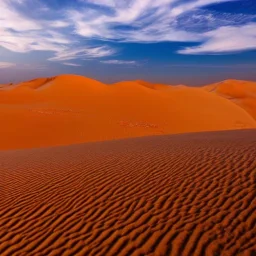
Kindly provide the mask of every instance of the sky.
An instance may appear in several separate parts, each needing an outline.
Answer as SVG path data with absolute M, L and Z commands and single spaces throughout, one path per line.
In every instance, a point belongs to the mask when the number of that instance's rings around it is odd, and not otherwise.
M 134 80 L 141 79 L 153 82 L 172 84 L 203 85 L 227 79 L 256 80 L 256 0 L 0 0 L 0 83 L 18 82 L 39 77 L 48 77 L 63 74 L 77 74 L 93 78 L 106 83 L 112 83 L 123 80 Z

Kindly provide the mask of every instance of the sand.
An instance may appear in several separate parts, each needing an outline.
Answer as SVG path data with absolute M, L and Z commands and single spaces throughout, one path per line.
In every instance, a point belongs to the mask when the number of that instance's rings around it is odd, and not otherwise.
M 205 89 L 218 95 L 226 98 L 233 102 L 244 109 L 256 120 L 256 82 L 245 81 L 231 80 L 227 80 L 222 82 L 210 85 L 204 87 Z
M 6 256 L 101 255 L 105 255 L 192 256 L 219 255 L 223 256 L 238 255 L 256 255 L 256 179 L 256 130 L 242 130 L 158 136 L 91 143 L 69 146 L 36 149 L 1 151 L 0 156 L 0 188 L 0 256 Z
M 256 128 L 255 113 L 255 98 L 251 97 L 242 98 L 244 108 L 218 93 L 213 93 L 206 88 L 192 88 L 184 86 L 170 86 L 149 83 L 144 81 L 130 81 L 107 85 L 92 79 L 80 76 L 70 75 L 62 75 L 57 77 L 47 78 L 41 78 L 0 89 L 0 129 L 1 137 L 0 150 L 45 147 L 63 145 L 136 137 L 194 132 L 242 129 Z
M 63 75 L 50 78 L 41 78 L 13 85 L 0 85 L 0 131 L 1 135 L 0 154 L 0 256 L 85 256 L 89 255 L 186 256 L 211 256 L 256 255 L 256 82 L 229 80 L 207 86 L 191 88 L 184 85 L 170 86 L 142 81 L 125 81 L 109 85 L 85 77 L 70 75 Z

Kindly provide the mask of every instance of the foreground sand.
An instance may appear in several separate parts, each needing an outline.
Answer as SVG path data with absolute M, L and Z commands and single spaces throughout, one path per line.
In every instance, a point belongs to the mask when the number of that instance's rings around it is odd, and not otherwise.
M 201 133 L 161 136 L 92 143 L 71 146 L 40 149 L 5 151 L 0 152 L 0 189 L 0 256 L 7 256 L 98 255 L 172 255 L 176 256 L 245 255 L 256 255 L 256 186 L 256 131 L 252 130 Z
M 15 85 L 11 85 L 0 88 L 0 131 L 1 137 L 0 150 L 9 149 L 44 147 L 60 145 L 67 145 L 79 143 L 154 135 L 175 134 L 179 133 L 256 128 L 256 97 L 254 93 L 255 84 L 248 82 L 246 84 L 238 85 L 239 89 L 235 96 L 239 95 L 235 102 L 217 93 L 212 93 L 211 88 L 194 88 L 183 86 L 167 86 L 140 81 L 122 82 L 111 85 L 106 85 L 95 80 L 84 77 L 72 75 L 63 75 L 58 77 L 37 79 Z M 217 86 L 221 91 L 233 95 L 238 90 L 229 82 L 227 87 Z

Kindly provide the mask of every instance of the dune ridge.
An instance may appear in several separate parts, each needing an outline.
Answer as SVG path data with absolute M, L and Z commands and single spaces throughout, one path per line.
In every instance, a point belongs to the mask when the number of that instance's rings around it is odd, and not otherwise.
M 254 119 L 255 104 L 256 100 L 252 96 L 242 99 L 242 104 L 238 104 L 212 91 L 211 87 L 194 88 L 183 86 L 170 86 L 140 81 L 128 81 L 107 85 L 89 78 L 73 75 L 62 75 L 57 77 L 47 78 L 41 78 L 25 82 L 0 89 L 0 131 L 2 138 L 0 150 L 20 148 L 32 148 L 74 144 L 79 143 L 145 136 L 194 132 L 256 128 L 256 119 Z M 231 85 L 231 93 L 237 92 L 235 91 Z M 254 85 L 250 87 L 254 89 Z
M 204 87 L 207 91 L 211 92 L 228 99 L 247 111 L 256 121 L 256 82 L 243 81 L 235 80 L 225 80 L 225 81 L 218 83 L 209 85 Z
M 89 143 L 78 145 L 37 149 L 2 151 L 0 155 L 1 168 L 0 191 L 0 256 L 68 255 L 146 255 L 153 256 L 180 255 L 185 256 L 224 255 L 244 255 L 253 256 L 256 252 L 256 190 L 255 186 L 256 154 L 256 130 L 242 130 L 240 131 L 228 131 L 158 136 L 113 141 Z

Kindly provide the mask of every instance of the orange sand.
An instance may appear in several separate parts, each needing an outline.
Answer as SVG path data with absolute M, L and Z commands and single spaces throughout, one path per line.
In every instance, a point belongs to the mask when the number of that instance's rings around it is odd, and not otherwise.
M 214 93 L 210 93 L 204 88 L 191 88 L 184 86 L 170 86 L 151 84 L 143 81 L 123 82 L 112 85 L 106 85 L 94 80 L 80 76 L 68 75 L 63 75 L 52 78 L 41 78 L 0 89 L 0 128 L 1 138 L 0 149 L 7 149 L 41 147 L 73 144 L 86 142 L 110 140 L 114 139 L 155 135 L 192 132 L 256 128 L 256 120 L 252 117 L 255 112 L 255 98 L 243 97 L 243 103 L 251 109 L 247 111 L 233 102 Z
M 251 256 L 256 255 L 256 179 L 256 130 L 245 130 L 160 136 L 91 143 L 62 147 L 8 151 L 0 152 L 0 189 L 0 256 L 74 256 L 105 255 L 154 256 L 211 256 L 215 255 L 228 256 Z M 112 88 L 119 92 L 120 88 Z
M 243 81 L 231 80 L 227 80 L 222 82 L 210 85 L 204 87 L 206 90 L 214 93 L 218 95 L 226 98 L 232 101 L 238 105 L 239 106 L 243 108 L 256 120 L 256 82 Z

